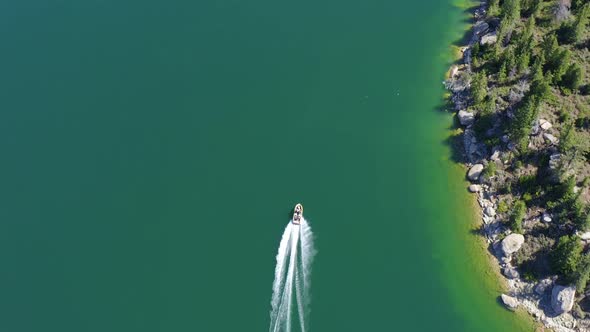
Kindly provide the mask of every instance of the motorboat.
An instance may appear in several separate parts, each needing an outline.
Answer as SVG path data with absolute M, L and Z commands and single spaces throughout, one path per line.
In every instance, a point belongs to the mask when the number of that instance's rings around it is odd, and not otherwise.
M 294 208 L 293 216 L 292 221 L 293 224 L 298 225 L 300 224 L 301 220 L 303 217 L 303 208 L 302 204 L 298 203 L 297 203 Z

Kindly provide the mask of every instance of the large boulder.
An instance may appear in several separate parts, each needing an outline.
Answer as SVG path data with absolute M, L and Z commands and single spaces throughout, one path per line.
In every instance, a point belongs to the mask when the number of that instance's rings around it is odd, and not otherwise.
M 461 124 L 461 125 L 468 126 L 474 123 L 475 119 L 474 114 L 470 112 L 464 110 L 460 110 L 457 115 Z
M 559 285 L 555 285 L 552 290 L 551 305 L 556 314 L 560 315 L 567 312 L 571 311 L 573 307 L 575 296 L 575 287 L 571 286 L 568 287 Z
M 504 304 L 507 308 L 511 310 L 515 310 L 518 306 L 519 304 L 517 299 L 513 297 L 509 296 L 505 294 L 501 294 L 501 299 Z
M 474 193 L 480 192 L 481 190 L 481 186 L 476 184 L 470 184 L 468 188 L 469 192 Z
M 553 135 L 548 133 L 544 133 L 543 136 L 543 137 L 547 143 L 554 144 L 558 142 L 558 139 Z
M 504 255 L 508 256 L 518 251 L 522 246 L 524 242 L 524 235 L 514 233 L 507 236 L 502 240 L 501 244 L 501 248 Z
M 491 45 L 497 42 L 497 36 L 496 32 L 491 32 L 493 33 L 489 33 L 481 37 L 480 43 L 482 46 L 487 44 Z
M 552 128 L 552 124 L 548 121 L 544 119 L 540 119 L 539 121 L 539 125 L 541 129 L 546 130 Z
M 483 164 L 474 164 L 476 165 L 472 166 L 468 172 L 467 176 L 469 180 L 473 181 L 477 181 L 479 178 L 484 168 Z
M 476 35 L 480 35 L 487 31 L 489 28 L 489 24 L 483 21 L 478 21 L 473 27 L 474 34 Z

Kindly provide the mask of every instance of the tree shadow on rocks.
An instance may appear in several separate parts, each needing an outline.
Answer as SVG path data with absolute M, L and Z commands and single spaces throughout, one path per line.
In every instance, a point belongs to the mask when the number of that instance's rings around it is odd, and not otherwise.
M 450 150 L 451 153 L 450 158 L 453 162 L 464 164 L 467 161 L 466 156 L 464 151 L 463 132 L 458 125 L 458 121 L 457 117 L 454 117 L 454 124 L 450 127 L 451 131 L 449 135 L 443 142 Z

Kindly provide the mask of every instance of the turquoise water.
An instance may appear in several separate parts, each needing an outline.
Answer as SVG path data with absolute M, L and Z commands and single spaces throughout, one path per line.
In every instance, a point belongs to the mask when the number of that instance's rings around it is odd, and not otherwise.
M 268 329 L 271 291 L 277 246 L 293 205 L 300 200 L 316 236 L 317 253 L 312 278 L 311 331 L 525 331 L 531 327 L 495 303 L 499 291 L 478 240 L 470 233 L 474 221 L 461 169 L 449 161 L 449 149 L 444 143 L 452 118 L 440 112 L 443 74 L 450 63 L 450 44 L 462 36 L 466 13 L 448 1 L 395 2 L 391 1 L 168 1 L 52 1 L 0 3 L 0 101 L 1 200 L 0 217 L 0 313 L 0 331 L 263 331 Z

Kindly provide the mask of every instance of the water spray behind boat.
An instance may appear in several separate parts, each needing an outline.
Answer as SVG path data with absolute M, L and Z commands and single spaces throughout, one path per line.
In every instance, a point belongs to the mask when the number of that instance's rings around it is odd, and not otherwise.
M 308 322 L 310 299 L 310 287 L 311 267 L 315 251 L 313 243 L 313 234 L 309 225 L 303 216 L 303 208 L 302 204 L 297 204 L 294 209 L 293 218 L 286 227 L 281 240 L 276 258 L 275 277 L 273 284 L 273 293 L 271 301 L 272 308 L 269 332 L 277 332 L 281 331 L 290 332 L 294 324 L 302 331 L 306 331 Z

